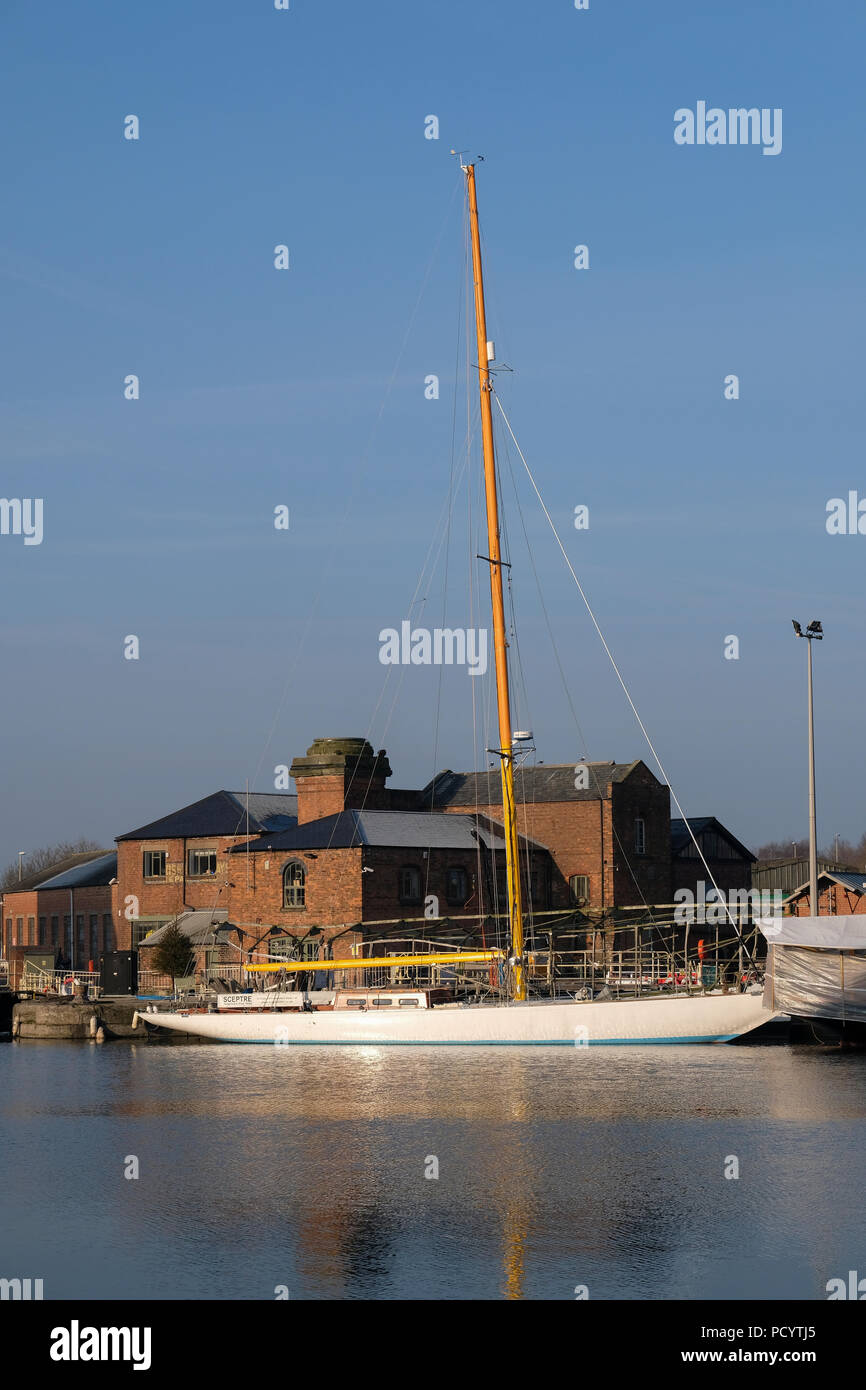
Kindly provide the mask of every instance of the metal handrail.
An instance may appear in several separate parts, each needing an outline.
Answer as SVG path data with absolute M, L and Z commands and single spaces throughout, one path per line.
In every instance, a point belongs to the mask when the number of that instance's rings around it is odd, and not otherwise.
M 68 970 L 47 970 L 26 959 L 23 962 L 11 962 L 20 968 L 12 973 L 15 981 L 14 987 L 21 991 L 46 994 L 53 994 L 63 997 L 74 996 L 76 984 L 84 983 L 88 997 L 92 997 L 99 989 L 100 976 L 98 971 Z

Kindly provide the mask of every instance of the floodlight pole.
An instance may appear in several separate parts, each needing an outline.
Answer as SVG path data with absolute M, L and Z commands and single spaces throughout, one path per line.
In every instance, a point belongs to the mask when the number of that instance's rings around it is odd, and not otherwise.
M 822 623 L 813 620 L 803 632 L 800 623 L 793 622 L 796 636 L 807 638 L 808 703 L 809 796 L 809 864 L 810 886 L 810 916 L 818 917 L 817 853 L 814 731 L 812 641 L 823 639 Z
M 809 832 L 810 916 L 815 917 L 819 916 L 818 899 L 817 865 L 816 802 L 815 779 L 814 730 L 812 644 L 812 643 L 811 638 L 807 642 L 808 685 L 808 709 L 809 777 Z

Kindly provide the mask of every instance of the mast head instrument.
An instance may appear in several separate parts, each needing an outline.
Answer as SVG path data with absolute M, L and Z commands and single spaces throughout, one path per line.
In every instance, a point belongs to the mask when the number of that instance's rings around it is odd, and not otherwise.
M 456 150 L 452 148 L 450 152 L 452 156 L 457 157 L 460 161 L 460 167 L 463 172 L 467 172 L 473 166 L 464 162 L 462 157 L 469 152 L 466 150 Z M 484 162 L 484 156 L 480 155 L 475 155 L 475 162 Z

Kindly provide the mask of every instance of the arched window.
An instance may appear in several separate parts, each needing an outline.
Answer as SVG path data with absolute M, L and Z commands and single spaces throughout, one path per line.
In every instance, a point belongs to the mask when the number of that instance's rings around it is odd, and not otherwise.
M 399 872 L 399 898 L 401 902 L 408 903 L 420 902 L 421 897 L 421 876 L 420 869 L 416 866 L 404 866 Z
M 283 906 L 288 908 L 305 906 L 305 869 L 299 862 L 291 862 L 285 866 L 282 876 L 283 886 Z

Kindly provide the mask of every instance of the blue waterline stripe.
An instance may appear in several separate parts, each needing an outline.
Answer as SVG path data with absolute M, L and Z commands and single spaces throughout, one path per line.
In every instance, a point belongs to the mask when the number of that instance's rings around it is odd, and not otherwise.
M 303 1046 L 424 1046 L 431 1047 L 454 1046 L 551 1046 L 581 1048 L 587 1046 L 641 1046 L 703 1044 L 711 1044 L 733 1041 L 739 1034 L 708 1036 L 685 1036 L 673 1038 L 607 1039 L 590 1040 L 577 1043 L 572 1039 L 557 1041 L 547 1040 L 514 1042 L 498 1040 L 456 1041 L 403 1040 L 359 1039 L 342 1041 L 325 1039 L 307 1040 L 269 1039 L 211 1038 L 201 1035 L 207 1040 L 229 1045 Z M 187 1036 L 199 1036 L 191 1033 Z

